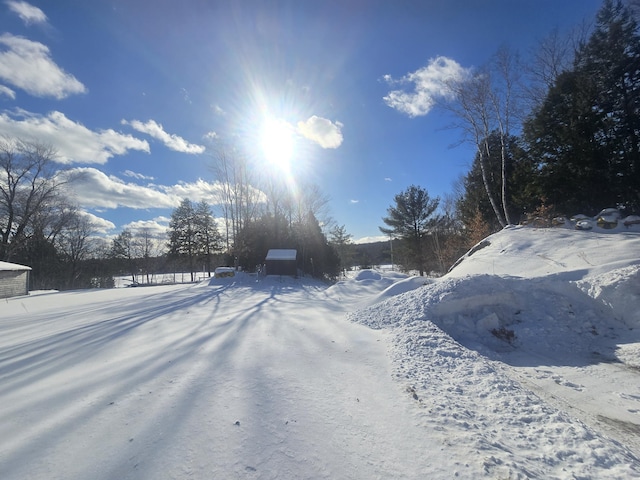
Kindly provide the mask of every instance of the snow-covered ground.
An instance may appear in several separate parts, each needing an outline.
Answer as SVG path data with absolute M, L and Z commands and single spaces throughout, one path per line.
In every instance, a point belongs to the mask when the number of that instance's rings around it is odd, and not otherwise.
M 0 477 L 4 479 L 283 479 L 618 478 L 640 478 L 640 232 L 519 228 L 505 229 L 491 237 L 443 278 L 435 280 L 367 270 L 330 287 L 308 280 L 244 275 L 183 285 L 53 293 L 1 300 L 0 317 Z

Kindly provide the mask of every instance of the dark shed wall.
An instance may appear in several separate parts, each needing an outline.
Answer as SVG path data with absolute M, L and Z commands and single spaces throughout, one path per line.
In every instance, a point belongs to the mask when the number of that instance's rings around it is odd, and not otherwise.
M 281 275 L 296 276 L 297 270 L 296 261 L 276 260 L 268 260 L 265 262 L 266 266 L 266 275 Z
M 0 271 L 0 298 L 5 298 L 22 295 L 28 295 L 28 280 L 29 270 L 6 270 L 4 271 Z

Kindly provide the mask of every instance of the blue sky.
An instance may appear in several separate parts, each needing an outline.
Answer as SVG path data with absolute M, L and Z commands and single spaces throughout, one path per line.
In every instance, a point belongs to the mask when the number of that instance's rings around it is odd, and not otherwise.
M 502 44 L 524 55 L 555 27 L 561 31 L 593 19 L 602 1 L 597 0 L 281 1 L 240 1 L 184 0 L 25 1 L 8 0 L 0 3 L 0 134 L 43 141 L 56 147 L 60 166 L 84 173 L 74 185 L 74 198 L 103 235 L 115 235 L 124 228 L 148 227 L 158 232 L 166 228 L 171 211 L 183 198 L 214 203 L 215 179 L 211 169 L 211 145 L 222 140 L 242 141 L 258 170 L 291 172 L 300 185 L 317 184 L 330 199 L 330 215 L 357 240 L 380 235 L 378 228 L 395 195 L 413 183 L 427 189 L 432 197 L 449 194 L 453 181 L 467 171 L 475 153 L 470 145 L 453 146 L 461 137 L 444 112 L 428 108 L 429 99 L 437 93 L 437 80 L 457 70 L 483 66 Z M 291 157 L 284 166 L 270 160 L 264 125 L 276 125 L 269 138 L 284 133 Z

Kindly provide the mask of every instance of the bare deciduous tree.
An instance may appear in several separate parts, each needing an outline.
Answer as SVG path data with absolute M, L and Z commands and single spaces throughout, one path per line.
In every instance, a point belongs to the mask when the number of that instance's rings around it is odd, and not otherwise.
M 519 85 L 518 78 L 519 67 L 518 55 L 504 47 L 498 50 L 491 63 L 468 77 L 452 80 L 448 84 L 455 100 L 443 103 L 444 108 L 452 113 L 457 120 L 453 126 L 462 130 L 464 140 L 471 142 L 477 149 L 479 155 L 481 172 L 486 193 L 497 219 L 503 227 L 511 222 L 507 201 L 507 187 L 506 174 L 507 152 L 506 145 L 514 120 L 518 118 L 517 98 L 516 91 Z M 500 203 L 491 190 L 487 162 L 491 154 L 489 140 L 492 132 L 497 132 L 501 138 L 502 178 Z
M 88 217 L 82 215 L 77 209 L 73 208 L 67 214 L 68 219 L 57 236 L 55 244 L 59 252 L 63 254 L 68 266 L 68 275 L 67 284 L 68 288 L 76 288 L 76 282 L 81 274 L 81 264 L 90 254 L 93 247 L 91 238 L 95 233 L 95 228 Z
M 36 221 L 43 225 L 51 222 L 46 213 L 56 211 L 56 205 L 65 204 L 60 194 L 62 186 L 66 181 L 61 179 L 58 170 L 54 168 L 56 152 L 52 146 L 25 140 L 4 137 L 0 139 L 0 260 L 10 260 L 13 254 L 28 238 L 29 234 L 33 232 Z
M 240 150 L 223 142 L 219 142 L 214 147 L 212 171 L 220 185 L 219 202 L 225 224 L 225 241 L 228 252 L 235 238 L 248 222 L 255 218 L 261 193 L 254 186 L 254 180 L 245 157 Z
M 592 27 L 587 23 L 582 23 L 567 33 L 563 33 L 556 29 L 552 30 L 547 36 L 541 39 L 530 55 L 530 61 L 521 67 L 528 81 L 523 85 L 523 99 L 529 110 L 534 111 L 539 108 L 560 75 L 571 68 L 576 52 L 585 42 Z

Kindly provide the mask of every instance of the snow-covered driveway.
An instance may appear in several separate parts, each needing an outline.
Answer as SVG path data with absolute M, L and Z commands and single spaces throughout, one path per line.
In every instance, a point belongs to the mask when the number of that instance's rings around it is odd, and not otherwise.
M 440 449 L 443 445 L 432 443 L 411 414 L 411 400 L 391 378 L 385 334 L 345 321 L 342 304 L 323 300 L 322 287 L 276 281 L 233 284 L 144 288 L 35 296 L 4 301 L 0 322 L 0 471 L 3 479 L 247 478 L 421 478 L 424 474 L 449 475 L 430 463 L 424 452 Z

